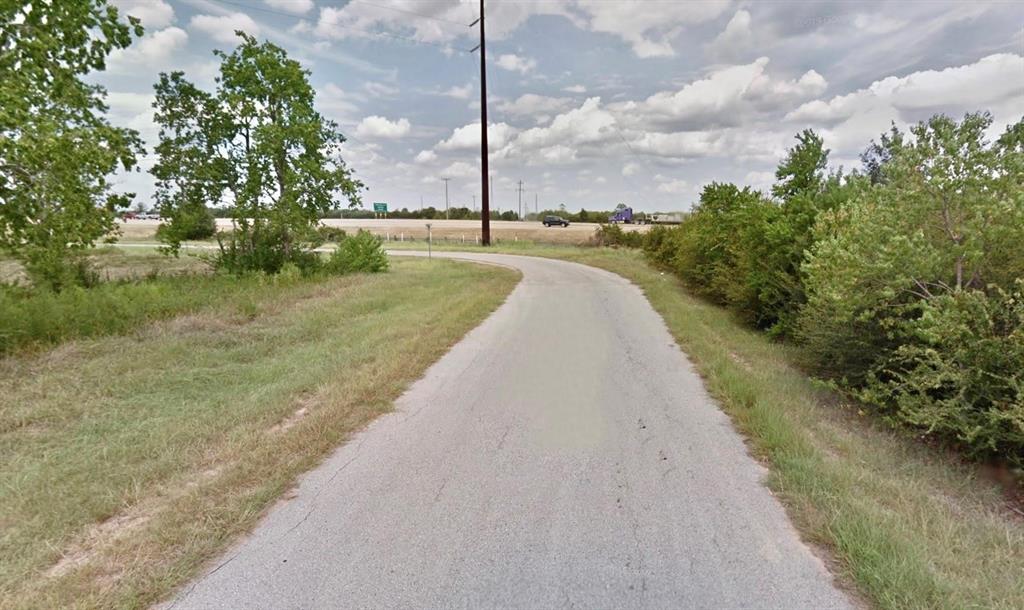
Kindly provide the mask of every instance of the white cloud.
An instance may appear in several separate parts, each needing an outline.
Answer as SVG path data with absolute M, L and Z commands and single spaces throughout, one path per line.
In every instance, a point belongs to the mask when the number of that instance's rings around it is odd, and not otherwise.
M 234 44 L 240 41 L 235 33 L 237 29 L 253 36 L 259 36 L 262 30 L 259 24 L 246 14 L 241 12 L 234 12 L 229 14 L 216 16 L 203 14 L 194 16 L 190 21 L 190 27 L 206 34 L 217 41 L 226 44 Z
M 393 139 L 402 137 L 408 134 L 411 129 L 411 124 L 407 119 L 401 118 L 396 121 L 392 121 L 380 116 L 373 115 L 364 118 L 356 127 L 356 135 L 360 137 L 388 139 Z
M 320 111 L 329 117 L 339 121 L 348 122 L 354 119 L 359 109 L 356 98 L 333 83 L 328 83 L 325 85 L 317 88 L 316 104 Z
M 640 164 L 633 162 L 629 162 L 622 166 L 621 174 L 624 176 L 631 176 L 637 173 L 640 169 Z
M 536 67 L 537 63 L 534 59 L 522 57 L 514 54 L 502 54 L 497 58 L 496 65 L 508 71 L 514 71 L 525 74 L 531 71 Z
M 755 189 L 764 191 L 769 189 L 775 182 L 775 174 L 771 171 L 751 171 L 746 174 L 743 180 L 744 184 L 751 186 Z
M 674 194 L 681 194 L 689 192 L 692 189 L 687 181 L 680 179 L 669 179 L 662 176 L 657 176 L 656 179 L 660 182 L 656 190 L 661 193 Z
M 577 84 L 569 86 L 563 88 L 563 91 L 570 93 L 574 93 L 581 94 L 588 92 L 587 91 L 586 87 L 580 84 Z
M 918 71 L 902 77 L 891 76 L 874 82 L 867 87 L 827 100 L 815 100 L 804 104 L 786 115 L 787 121 L 826 127 L 822 132 L 828 145 L 837 149 L 838 154 L 851 155 L 864 148 L 869 140 L 888 128 L 892 120 L 899 125 L 924 119 L 939 111 L 955 115 L 974 110 L 990 110 L 998 121 L 993 131 L 1000 131 L 1007 124 L 1020 118 L 1024 102 L 1024 89 L 1021 85 L 1024 72 L 1024 56 L 1012 54 L 996 54 L 984 57 L 975 63 L 937 70 Z
M 455 129 L 450 137 L 438 143 L 436 149 L 442 151 L 479 151 L 481 147 L 481 125 L 478 121 Z M 488 127 L 488 148 L 492 151 L 499 150 L 505 146 L 515 132 L 514 128 L 502 121 L 501 123 L 490 123 Z
M 442 170 L 442 177 L 455 178 L 467 178 L 477 176 L 480 174 L 479 168 L 466 162 L 459 161 L 451 164 Z
M 112 3 L 118 8 L 121 14 L 137 17 L 147 30 L 164 28 L 174 22 L 174 9 L 164 0 L 116 0 Z
M 421 164 L 432 162 L 438 158 L 437 154 L 431 150 L 422 150 L 415 156 L 414 160 L 416 163 Z
M 296 14 L 304 14 L 313 9 L 315 5 L 313 0 L 264 0 L 265 4 L 275 9 L 285 11 Z
M 496 105 L 499 110 L 515 117 L 539 117 L 553 113 L 558 113 L 569 109 L 572 103 L 571 98 L 559 98 L 527 93 L 512 101 L 506 101 Z
M 169 27 L 145 35 L 131 46 L 125 49 L 115 49 L 111 53 L 107 68 L 114 73 L 126 73 L 137 74 L 141 71 L 151 72 L 154 76 L 156 72 L 166 67 L 173 57 L 188 44 L 188 34 L 179 27 Z
M 588 27 L 593 31 L 614 34 L 631 44 L 635 54 L 640 57 L 673 56 L 675 52 L 670 40 L 678 33 L 681 26 L 703 23 L 716 18 L 730 6 L 730 0 L 706 0 L 699 2 L 659 2 L 655 8 L 630 2 L 617 2 L 605 0 L 579 0 L 577 4 L 588 16 Z
M 741 9 L 736 12 L 727 24 L 723 31 L 710 43 L 709 48 L 715 55 L 723 55 L 734 56 L 750 47 L 753 36 L 751 29 L 751 15 L 749 11 Z
M 363 84 L 363 89 L 372 96 L 377 97 L 386 97 L 388 98 L 396 96 L 400 92 L 399 88 L 388 84 L 370 81 Z
M 440 94 L 442 95 L 456 99 L 469 99 L 474 89 L 473 83 L 467 83 L 466 85 L 461 87 L 457 86 L 453 86 Z
M 153 104 L 155 96 L 149 93 L 144 94 L 140 93 L 117 91 L 109 91 L 106 101 L 109 108 L 108 114 L 113 125 L 137 130 L 145 141 L 153 144 L 157 141 L 159 129 L 153 121 Z
M 827 86 L 825 79 L 812 69 L 795 80 L 778 79 L 767 74 L 768 57 L 762 57 L 751 63 L 726 67 L 711 72 L 707 77 L 689 83 L 677 91 L 666 91 L 657 93 L 640 102 L 629 102 L 615 105 L 613 109 L 631 119 L 632 124 L 653 124 L 671 128 L 695 128 L 708 125 L 736 125 L 758 113 L 774 111 L 822 93 Z
M 549 126 L 532 128 L 521 133 L 514 142 L 514 147 L 519 151 L 537 150 L 549 147 L 561 146 L 563 147 L 595 144 L 608 141 L 616 137 L 614 116 L 601 106 L 599 96 L 587 99 L 580 107 L 561 114 L 554 118 Z

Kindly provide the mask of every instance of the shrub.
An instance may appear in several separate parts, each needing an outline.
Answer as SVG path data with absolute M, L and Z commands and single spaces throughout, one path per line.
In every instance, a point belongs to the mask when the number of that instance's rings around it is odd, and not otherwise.
M 614 224 L 602 224 L 595 232 L 589 241 L 590 245 L 597 246 L 602 246 L 640 248 L 643 244 L 643 234 L 635 231 L 624 231 L 621 226 Z
M 156 234 L 158 239 L 168 245 L 171 250 L 176 252 L 182 241 L 195 240 L 203 240 L 211 238 L 217 233 L 215 215 L 202 203 L 188 207 L 184 206 L 177 208 L 166 206 L 162 212 L 162 216 L 165 220 L 158 228 Z
M 257 271 L 269 274 L 276 274 L 287 264 L 296 265 L 306 276 L 315 272 L 321 267 L 321 258 L 310 247 L 316 244 L 315 235 L 306 240 L 295 240 L 292 232 L 285 227 L 274 227 L 267 224 L 249 228 L 246 232 L 223 232 L 216 234 L 219 248 L 216 254 L 210 260 L 215 268 L 237 275 Z
M 326 271 L 334 274 L 365 273 L 374 273 L 387 271 L 389 265 L 387 255 L 381 238 L 365 230 L 359 230 L 356 235 L 343 238 L 339 243 L 337 248 L 330 256 L 325 266 Z
M 885 408 L 891 419 L 926 431 L 937 436 L 955 439 L 973 452 L 989 456 L 1005 456 L 1019 465 L 1024 465 L 1024 280 L 1019 280 L 1015 290 L 1009 293 L 997 288 L 990 295 L 978 290 L 963 291 L 933 299 L 922 306 L 921 317 L 907 324 L 911 340 L 897 348 L 885 362 L 872 371 L 865 387 L 859 394 L 862 399 Z
M 342 228 L 326 225 L 320 225 L 317 229 L 318 236 L 322 242 L 328 242 L 339 243 L 346 238 L 346 233 Z

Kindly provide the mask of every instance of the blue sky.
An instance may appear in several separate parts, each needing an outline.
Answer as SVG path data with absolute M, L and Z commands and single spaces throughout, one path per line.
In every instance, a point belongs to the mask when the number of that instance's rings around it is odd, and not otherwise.
M 892 122 L 902 127 L 939 112 L 958 116 L 973 110 L 991 110 L 998 131 L 1024 114 L 1024 5 L 1018 2 L 798 2 L 551 0 L 494 0 L 487 5 L 489 118 L 495 207 L 515 209 L 517 181 L 523 180 L 524 200 L 545 207 L 608 209 L 622 201 L 642 211 L 689 210 L 704 183 L 717 180 L 769 187 L 775 165 L 800 129 L 812 127 L 824 136 L 835 166 L 857 167 L 859 153 Z M 140 17 L 147 33 L 128 50 L 116 52 L 98 80 L 108 88 L 112 122 L 138 129 L 151 146 L 157 139 L 151 117 L 152 87 L 160 71 L 183 70 L 190 79 L 212 90 L 218 66 L 211 50 L 233 48 L 236 28 L 279 44 L 309 69 L 321 112 L 337 122 L 347 138 L 344 158 L 368 187 L 363 202 L 386 201 L 394 208 L 444 204 L 444 176 L 449 178 L 451 204 L 471 206 L 479 190 L 479 57 L 466 51 L 476 45 L 477 2 L 445 0 L 113 0 L 124 12 Z M 147 201 L 153 190 L 146 157 L 141 172 L 118 177 L 120 187 Z

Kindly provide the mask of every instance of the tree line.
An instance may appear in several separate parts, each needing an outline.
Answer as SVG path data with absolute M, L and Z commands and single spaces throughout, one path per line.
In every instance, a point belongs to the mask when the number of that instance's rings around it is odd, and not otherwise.
M 860 171 L 827 171 L 829 152 L 815 132 L 804 130 L 777 168 L 775 185 L 766 193 L 728 183 L 711 183 L 704 188 L 692 213 L 677 228 L 656 227 L 639 242 L 649 259 L 676 274 L 696 293 L 735 312 L 745 321 L 779 339 L 799 344 L 815 374 L 874 409 L 891 423 L 912 427 L 928 437 L 953 441 L 974 454 L 1024 463 L 1024 119 L 1010 126 L 994 142 L 985 139 L 993 119 L 988 113 L 973 113 L 958 121 L 940 114 L 901 133 L 895 126 L 866 149 Z
M 230 52 L 214 51 L 221 62 L 215 91 L 203 91 L 179 71 L 160 74 L 155 88 L 154 119 L 160 128 L 154 168 L 157 207 L 164 221 L 157 234 L 169 253 L 176 254 L 183 240 L 213 236 L 215 228 L 210 206 L 220 206 L 233 221 L 234 230 L 217 234 L 219 248 L 211 263 L 232 272 L 262 271 L 274 274 L 290 264 L 305 272 L 316 271 L 323 261 L 311 249 L 320 243 L 318 219 L 338 208 L 342 199 L 356 206 L 363 186 L 341 158 L 340 147 L 345 140 L 337 125 L 316 112 L 309 72 L 277 46 L 237 31 L 239 45 Z M 118 214 L 129 206 L 134 195 L 113 192 L 110 176 L 117 170 L 134 171 L 145 149 L 137 131 L 112 125 L 106 118 L 105 89 L 86 80 L 87 75 L 103 70 L 112 51 L 129 47 L 144 31 L 136 17 L 123 18 L 106 0 L 51 2 L 17 0 L 0 5 L 0 250 L 20 261 L 35 286 L 58 290 L 95 282 L 87 254 L 98 241 L 116 239 Z M 370 244 L 369 234 L 352 237 Z

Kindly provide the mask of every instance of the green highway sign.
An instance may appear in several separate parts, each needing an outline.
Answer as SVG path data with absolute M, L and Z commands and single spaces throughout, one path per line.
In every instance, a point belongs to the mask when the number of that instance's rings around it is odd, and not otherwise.
M 380 213 L 387 213 L 388 209 L 387 203 L 383 202 L 373 202 L 373 211 Z

